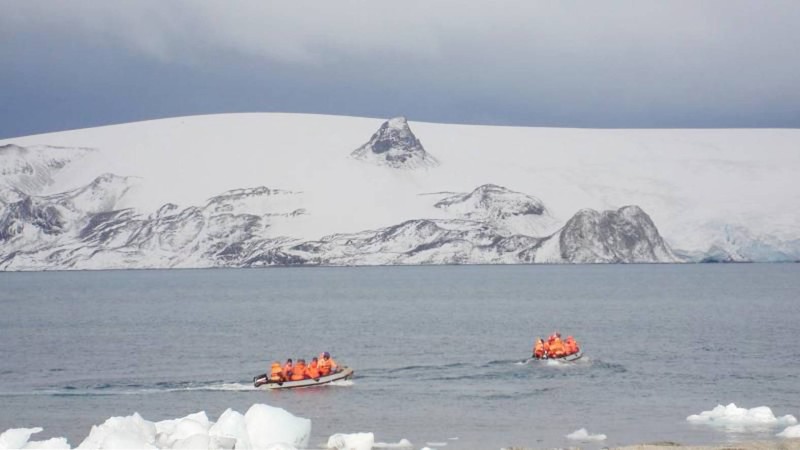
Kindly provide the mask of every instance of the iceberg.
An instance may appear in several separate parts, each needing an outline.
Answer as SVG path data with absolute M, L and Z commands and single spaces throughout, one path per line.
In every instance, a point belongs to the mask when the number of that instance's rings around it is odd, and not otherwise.
M 579 441 L 583 442 L 598 441 L 602 441 L 607 439 L 607 436 L 604 434 L 590 434 L 586 428 L 581 428 L 565 436 L 567 439 Z
M 793 425 L 797 423 L 797 419 L 791 415 L 787 415 L 780 417 L 776 417 L 768 406 L 762 406 L 749 409 L 737 407 L 733 402 L 726 406 L 720 405 L 709 411 L 704 411 L 699 414 L 688 416 L 686 420 L 692 423 L 715 426 L 720 426 L 730 431 L 738 431 L 748 428 L 784 426 Z
M 800 438 L 800 425 L 793 425 L 795 426 L 790 426 L 785 429 L 781 432 L 776 435 L 776 436 L 784 438 Z

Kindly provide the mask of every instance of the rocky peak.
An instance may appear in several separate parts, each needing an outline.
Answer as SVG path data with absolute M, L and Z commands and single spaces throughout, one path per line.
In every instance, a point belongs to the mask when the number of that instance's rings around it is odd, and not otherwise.
M 435 167 L 440 163 L 426 151 L 419 140 L 411 130 L 405 117 L 397 117 L 384 122 L 368 142 L 351 153 L 352 158 L 369 162 L 374 164 L 396 168 L 412 169 L 422 167 Z
M 611 210 L 600 212 L 589 209 L 580 210 L 568 221 L 560 232 L 559 240 L 562 258 L 568 262 L 589 263 L 614 262 L 672 262 L 678 260 L 663 240 L 651 218 L 639 206 L 626 206 L 615 211 Z

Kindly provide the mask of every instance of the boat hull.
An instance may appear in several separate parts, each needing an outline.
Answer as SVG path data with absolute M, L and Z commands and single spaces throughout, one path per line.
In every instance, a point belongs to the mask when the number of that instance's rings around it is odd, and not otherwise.
M 254 386 L 258 388 L 271 390 L 278 389 L 286 389 L 308 387 L 318 386 L 328 384 L 335 381 L 351 379 L 354 373 L 354 370 L 348 367 L 344 367 L 343 369 L 335 373 L 315 379 L 307 379 L 295 381 L 275 382 L 269 382 L 264 374 L 254 378 Z
M 536 361 L 552 361 L 569 362 L 579 360 L 582 356 L 582 352 L 580 351 L 573 354 L 558 358 L 531 358 L 531 360 Z

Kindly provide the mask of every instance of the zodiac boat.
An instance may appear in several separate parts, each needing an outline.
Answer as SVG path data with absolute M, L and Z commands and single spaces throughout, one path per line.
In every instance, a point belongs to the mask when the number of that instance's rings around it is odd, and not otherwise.
M 339 370 L 326 376 L 323 376 L 316 379 L 308 379 L 293 381 L 287 381 L 279 382 L 269 381 L 267 374 L 262 374 L 254 377 L 253 382 L 255 387 L 265 389 L 285 389 L 316 386 L 328 384 L 335 381 L 351 379 L 354 373 L 353 369 L 348 367 L 344 367 Z

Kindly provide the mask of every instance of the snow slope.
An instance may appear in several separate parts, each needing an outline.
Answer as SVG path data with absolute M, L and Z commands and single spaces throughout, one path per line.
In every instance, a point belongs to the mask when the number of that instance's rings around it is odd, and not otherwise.
M 680 260 L 800 260 L 800 188 L 795 175 L 800 167 L 800 129 L 671 130 L 601 130 L 450 125 L 336 116 L 262 113 L 182 117 L 0 140 L 0 228 L 20 212 L 19 201 L 44 202 L 59 208 L 58 197 L 85 188 L 104 173 L 126 180 L 125 187 L 108 188 L 111 200 L 80 196 L 86 208 L 48 248 L 36 247 L 43 229 L 0 243 L 0 268 L 61 268 L 67 259 L 47 259 L 54 251 L 88 249 L 102 240 L 96 233 L 90 246 L 80 232 L 92 223 L 106 239 L 116 232 L 115 248 L 106 242 L 100 254 L 116 255 L 65 267 L 156 267 L 225 265 L 206 256 L 230 244 L 238 265 L 260 255 L 260 261 L 269 260 L 267 248 L 272 249 L 273 263 L 285 263 L 304 252 L 288 249 L 303 243 L 324 242 L 327 263 L 548 262 L 661 262 Z M 375 233 L 421 221 L 423 235 L 435 224 L 450 241 L 440 242 L 414 234 L 407 245 L 433 245 L 438 257 L 393 256 L 390 250 L 356 252 L 337 237 Z M 565 254 L 561 230 L 577 213 L 597 230 L 593 242 Z M 409 157 L 392 159 L 412 165 L 376 164 L 373 157 L 403 150 L 410 150 Z M 634 205 L 648 218 L 625 218 L 619 223 L 620 207 Z M 538 256 L 516 255 L 536 239 Z M 493 248 L 491 258 L 483 254 L 487 243 L 493 246 L 519 244 L 510 250 Z M 134 255 L 128 264 L 119 261 L 120 251 Z M 626 232 L 642 242 L 625 242 Z M 588 209 L 596 210 L 597 218 L 585 216 Z M 28 165 L 42 176 L 30 177 Z M 383 152 L 369 150 L 375 142 Z M 639 227 L 649 221 L 653 229 Z

